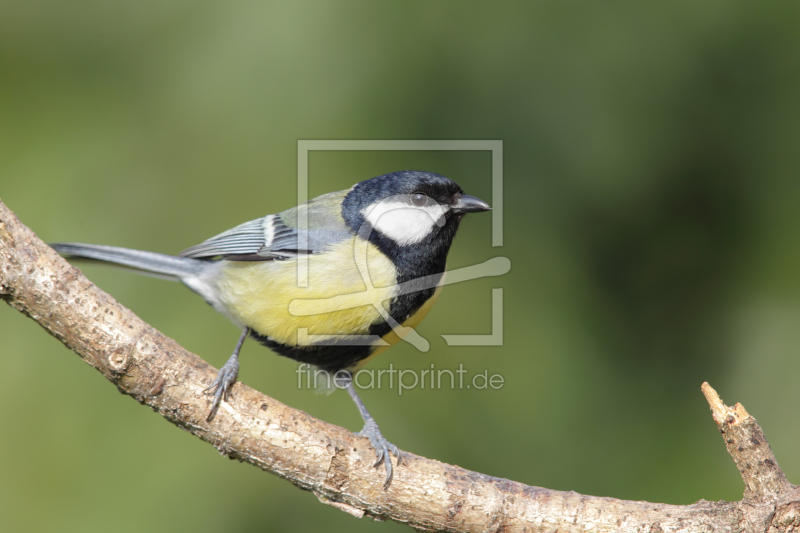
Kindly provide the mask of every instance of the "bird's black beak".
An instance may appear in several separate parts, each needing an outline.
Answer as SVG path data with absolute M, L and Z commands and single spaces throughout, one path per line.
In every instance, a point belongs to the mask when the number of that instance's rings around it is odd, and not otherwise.
M 455 213 L 468 213 L 489 211 L 492 208 L 485 202 L 475 197 L 467 195 L 461 195 L 457 202 L 451 207 Z

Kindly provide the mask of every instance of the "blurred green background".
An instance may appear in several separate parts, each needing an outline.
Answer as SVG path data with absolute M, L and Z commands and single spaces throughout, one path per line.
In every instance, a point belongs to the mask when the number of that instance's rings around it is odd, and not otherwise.
M 509 275 L 450 286 L 418 331 L 432 342 L 427 354 L 404 343 L 374 361 L 370 368 L 465 368 L 504 375 L 502 390 L 366 391 L 362 395 L 389 439 L 405 450 L 482 472 L 552 489 L 677 504 L 742 497 L 743 487 L 698 389 L 708 379 L 728 403 L 741 402 L 757 417 L 790 481 L 800 482 L 797 376 L 800 368 L 800 9 L 797 3 L 699 2 L 642 3 L 636 2 L 194 2 L 161 0 L 137 2 L 0 2 L 0 198 L 44 240 L 100 243 L 174 253 L 239 223 L 296 205 L 297 139 L 501 139 L 505 150 L 505 244 L 492 249 L 490 216 L 468 216 L 450 253 L 451 268 L 506 255 L 513 263 Z M 172 426 L 117 390 L 28 318 L 3 305 L 0 316 L 0 531 L 403 531 L 401 525 L 353 519 L 265 472 L 220 457 L 212 447 Z M 217 367 L 226 360 L 238 336 L 236 329 L 181 285 L 88 265 L 83 272 L 134 312 Z M 457 180 L 467 192 L 492 202 L 489 152 L 313 152 L 309 161 L 312 197 L 382 173 L 410 168 L 438 172 Z M 347 394 L 321 396 L 296 388 L 295 364 L 250 341 L 243 346 L 241 380 L 259 390 L 332 423 L 358 430 L 362 424 Z M 490 333 L 492 287 L 506 290 L 503 347 L 447 347 L 440 334 Z

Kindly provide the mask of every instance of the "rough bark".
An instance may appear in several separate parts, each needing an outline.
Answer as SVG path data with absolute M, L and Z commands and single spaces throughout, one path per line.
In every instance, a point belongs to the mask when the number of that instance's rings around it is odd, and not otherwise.
M 790 531 L 800 526 L 800 490 L 785 479 L 757 422 L 738 404 L 729 409 L 706 383 L 703 388 L 727 448 L 743 478 L 746 488 L 741 502 L 700 502 L 687 506 L 620 500 L 545 489 L 488 476 L 404 452 L 404 462 L 388 491 L 383 489 L 383 473 L 373 468 L 374 455 L 368 441 L 344 429 L 318 420 L 237 382 L 230 402 L 224 402 L 212 422 L 205 421 L 210 403 L 203 390 L 217 374 L 214 368 L 147 324 L 94 285 L 42 242 L 0 201 L 0 298 L 33 319 L 128 395 L 228 455 L 286 479 L 301 489 L 313 491 L 321 501 L 358 517 L 394 520 L 424 531 L 476 532 L 481 531 L 632 531 Z

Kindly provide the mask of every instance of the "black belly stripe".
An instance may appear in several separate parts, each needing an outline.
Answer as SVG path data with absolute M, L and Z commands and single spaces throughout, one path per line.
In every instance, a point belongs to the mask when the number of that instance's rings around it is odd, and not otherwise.
M 339 341 L 332 344 L 304 346 L 289 345 L 277 342 L 264 335 L 251 330 L 250 336 L 278 354 L 292 359 L 296 361 L 317 366 L 321 369 L 334 373 L 339 370 L 352 367 L 359 361 L 368 357 L 374 347 L 367 345 L 358 345 L 344 341 Z M 359 337 L 363 341 L 368 337 Z

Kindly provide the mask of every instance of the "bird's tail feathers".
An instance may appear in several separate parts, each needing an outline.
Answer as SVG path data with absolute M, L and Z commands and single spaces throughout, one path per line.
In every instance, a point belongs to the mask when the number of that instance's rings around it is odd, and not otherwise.
M 49 245 L 66 258 L 96 261 L 129 268 L 141 273 L 174 280 L 182 280 L 199 276 L 209 265 L 207 261 L 118 247 L 76 243 L 53 243 Z

